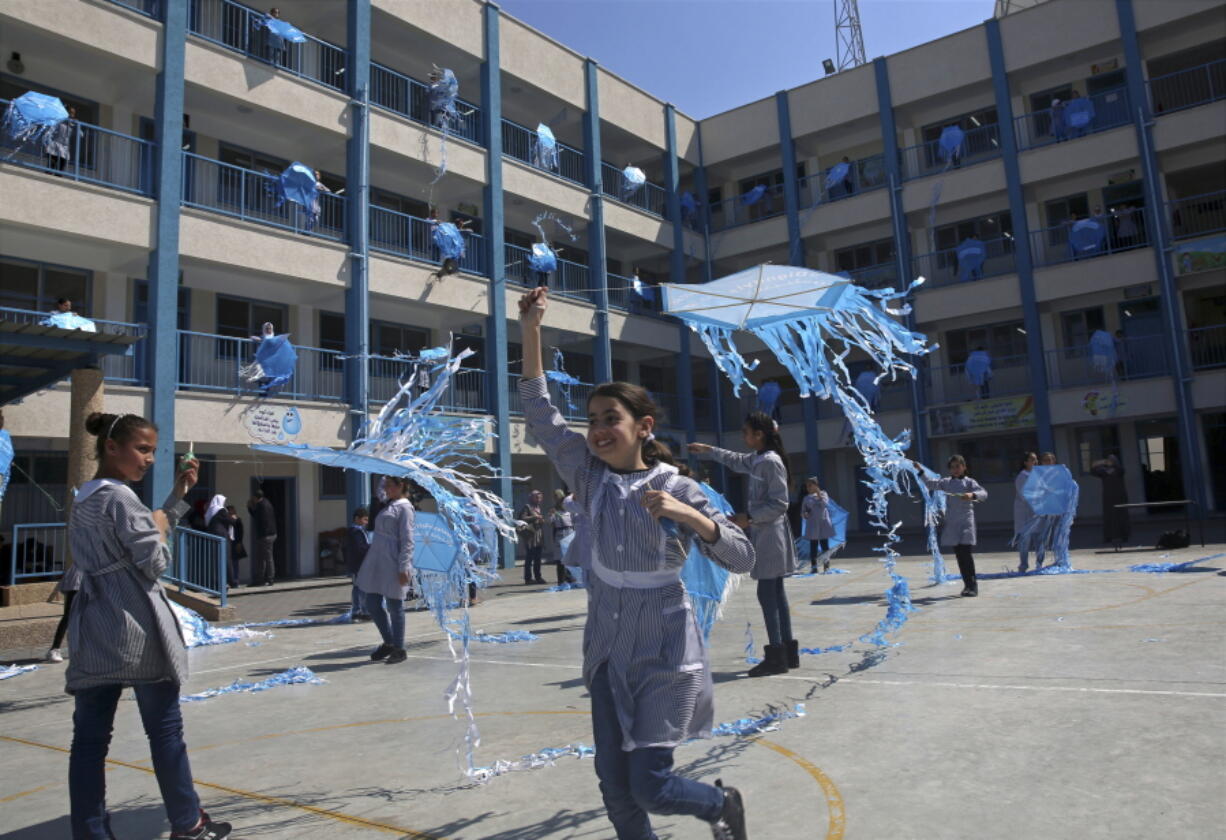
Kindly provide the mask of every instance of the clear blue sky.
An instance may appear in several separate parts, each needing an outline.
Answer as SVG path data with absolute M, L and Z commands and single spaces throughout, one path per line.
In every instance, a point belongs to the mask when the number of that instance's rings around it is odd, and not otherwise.
M 834 0 L 496 0 L 503 10 L 578 52 L 591 56 L 611 71 L 699 119 L 822 77 L 821 59 L 835 57 Z M 992 16 L 994 0 L 858 0 L 867 59 L 894 53 L 975 25 Z

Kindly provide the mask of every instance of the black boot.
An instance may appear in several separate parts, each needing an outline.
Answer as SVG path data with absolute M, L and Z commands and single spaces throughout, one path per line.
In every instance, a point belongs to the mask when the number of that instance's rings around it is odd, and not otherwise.
M 784 674 L 788 671 L 784 650 L 781 646 L 768 644 L 765 646 L 764 659 L 748 671 L 748 677 L 757 677 Z
M 785 659 L 788 669 L 798 669 L 800 665 L 798 640 L 792 639 L 785 642 Z
M 720 816 L 711 825 L 714 840 L 749 840 L 745 824 L 744 804 L 743 797 L 736 788 L 722 786 L 722 780 L 716 780 L 715 785 L 724 791 L 724 803 Z

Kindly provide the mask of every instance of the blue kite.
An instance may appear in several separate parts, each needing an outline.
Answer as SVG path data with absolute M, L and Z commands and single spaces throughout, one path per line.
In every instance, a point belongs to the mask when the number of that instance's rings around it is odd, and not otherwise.
M 704 284 L 663 284 L 665 312 L 681 319 L 700 336 L 716 364 L 731 380 L 736 395 L 745 384 L 746 363 L 733 338 L 737 331 L 748 331 L 762 341 L 798 384 L 801 398 L 832 399 L 842 410 L 863 459 L 870 495 L 866 503 L 870 521 L 884 535 L 883 564 L 891 579 L 887 615 L 864 640 L 876 645 L 886 645 L 885 634 L 897 631 L 912 609 L 907 580 L 895 572 L 899 524 L 890 524 L 887 494 L 917 491 L 924 497 L 930 547 L 934 545 L 940 500 L 924 485 L 928 472 L 905 455 L 912 435 L 908 429 L 892 439 L 880 428 L 863 396 L 855 389 L 845 359 L 854 348 L 864 352 L 885 377 L 916 376 L 915 366 L 903 357 L 925 355 L 933 351 L 924 335 L 908 331 L 898 318 L 911 312 L 909 306 L 892 309 L 889 304 L 905 297 L 924 280 L 920 278 L 902 290 L 866 290 L 841 277 L 798 267 L 762 265 Z M 940 562 L 939 551 L 933 551 L 934 569 Z
M 314 169 L 302 163 L 295 161 L 271 182 L 270 186 L 276 198 L 275 207 L 279 208 L 287 201 L 301 207 L 308 219 L 308 229 L 313 228 L 318 221 L 320 204 L 319 188 Z
M 1072 225 L 1069 232 L 1069 245 L 1074 258 L 1099 252 L 1102 246 L 1105 236 L 1105 228 L 1097 219 L 1088 218 L 1075 221 Z
M 40 322 L 40 326 L 47 326 L 71 330 L 79 330 L 83 332 L 97 333 L 97 327 L 95 322 L 73 312 L 64 312 L 56 311 L 51 313 Z
M 59 124 L 69 118 L 67 110 L 61 100 L 56 97 L 31 91 L 23 94 L 10 101 L 0 128 L 5 139 L 13 143 L 16 147 L 9 157 L 26 144 L 37 144 L 44 140 Z
M 547 243 L 538 242 L 533 244 L 527 261 L 531 270 L 545 275 L 556 271 L 558 266 L 556 253 Z
M 693 193 L 689 191 L 684 191 L 680 197 L 680 207 L 683 219 L 691 219 L 697 212 L 698 208 L 697 201 Z
M 775 380 L 768 380 L 758 389 L 757 404 L 757 410 L 769 415 L 775 410 L 782 394 L 782 388 Z
M 1092 100 L 1085 97 L 1079 97 L 1069 101 L 1066 105 L 1064 111 L 1064 119 L 1069 129 L 1077 136 L 1083 135 L 1092 127 L 1096 114 Z
M 959 161 L 963 152 L 965 133 L 958 125 L 948 125 L 942 131 L 937 142 L 939 158 L 948 165 Z
M 621 195 L 623 199 L 628 199 L 646 184 L 646 176 L 642 170 L 632 165 L 628 165 L 622 170 Z
M 10 433 L 6 430 L 0 428 L 0 503 L 2 503 L 11 478 L 12 468 L 15 454 Z
M 765 194 L 767 189 L 766 185 L 760 184 L 743 194 L 740 198 L 740 203 L 744 206 L 751 206 L 759 202 Z
M 1114 338 L 1106 330 L 1098 329 L 1090 336 L 1089 349 L 1092 364 L 1094 371 L 1109 378 L 1114 378 L 1115 371 L 1118 359 Z
M 286 42 L 298 44 L 307 43 L 308 39 L 305 34 L 287 21 L 269 16 L 264 17 L 253 20 L 253 25 L 264 30 L 268 47 L 276 51 L 284 50 Z
M 696 622 L 701 629 L 705 640 L 709 639 L 714 623 L 721 615 L 723 606 L 738 581 L 738 576 L 713 562 L 702 553 L 696 544 L 691 544 L 681 575 L 683 584 L 690 597 Z M 731 517 L 734 512 L 732 505 L 716 490 L 704 482 L 698 482 L 700 487 L 715 509 Z
M 271 323 L 265 323 L 262 334 L 252 339 L 257 342 L 253 361 L 240 369 L 240 376 L 246 381 L 259 387 L 263 396 L 268 396 L 285 384 L 293 377 L 296 368 L 297 358 L 296 350 L 289 340 L 289 334 L 276 335 Z
M 988 384 L 993 375 L 991 356 L 984 349 L 977 349 L 969 354 L 964 364 L 966 378 L 970 383 L 980 389 Z
M 880 388 L 877 382 L 877 375 L 867 368 L 858 374 L 853 384 L 854 388 L 861 396 L 871 412 L 876 412 L 878 406 L 880 394 Z
M 551 171 L 558 171 L 560 166 L 558 145 L 552 130 L 541 122 L 537 127 L 533 144 L 532 157 L 534 163 L 537 167 Z
M 1034 514 L 1025 524 L 1013 541 L 1023 555 L 1033 550 L 1040 556 L 1050 552 L 1058 569 L 1070 569 L 1069 546 L 1071 528 L 1076 514 L 1079 497 L 1079 486 L 1065 465 L 1046 465 L 1032 468 L 1021 493 Z
M 432 240 L 440 255 L 440 261 L 453 260 L 458 263 L 466 254 L 466 245 L 463 233 L 454 223 L 431 220 L 432 234 Z
M 972 236 L 962 241 L 956 249 L 960 281 L 965 282 L 971 280 L 981 279 L 983 275 L 983 266 L 986 259 L 986 248 L 983 242 L 977 238 Z

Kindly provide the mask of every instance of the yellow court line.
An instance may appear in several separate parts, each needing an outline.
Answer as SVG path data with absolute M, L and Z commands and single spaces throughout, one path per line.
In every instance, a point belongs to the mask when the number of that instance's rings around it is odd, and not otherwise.
M 47 784 L 28 790 L 0 798 L 0 803 L 7 803 L 28 795 L 33 794 L 52 787 L 54 785 Z
M 828 822 L 826 840 L 843 840 L 845 831 L 845 807 L 843 799 L 836 785 L 821 769 L 803 757 L 785 747 L 765 738 L 753 738 L 751 742 L 760 744 L 791 760 L 807 772 L 821 787 L 825 796 L 828 813 Z

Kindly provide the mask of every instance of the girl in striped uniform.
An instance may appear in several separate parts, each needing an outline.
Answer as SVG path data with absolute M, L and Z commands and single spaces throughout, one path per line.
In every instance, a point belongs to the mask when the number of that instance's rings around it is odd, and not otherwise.
M 586 437 L 570 429 L 549 398 L 541 360 L 541 323 L 547 304 L 547 290 L 541 286 L 519 300 L 523 347 L 523 376 L 519 388 L 526 425 L 572 491 L 586 521 L 586 556 L 579 559 L 589 585 L 588 615 L 584 635 L 584 680 L 591 697 L 597 774 L 609 818 L 620 840 L 655 840 L 648 813 L 693 815 L 709 822 L 716 840 L 745 840 L 743 799 L 736 788 L 706 785 L 672 772 L 674 747 L 690 738 L 709 737 L 713 721 L 713 690 L 704 641 L 679 574 L 693 540 L 708 557 L 736 573 L 751 571 L 755 554 L 743 532 L 714 509 L 696 483 L 678 475 L 665 448 L 654 440 L 655 405 L 644 389 L 620 381 L 597 386 L 588 401 L 589 427 Z
M 202 809 L 193 785 L 179 704 L 180 687 L 188 678 L 187 652 L 180 627 L 159 582 L 172 557 L 165 537 L 189 509 L 182 496 L 197 482 L 197 461 L 185 458 L 169 497 L 157 512 L 146 508 L 126 482 L 139 481 L 153 464 L 158 442 L 157 427 L 140 416 L 92 413 L 84 428 L 96 437 L 97 475 L 80 488 L 71 510 L 67 534 L 80 587 L 69 618 L 70 657 L 66 675 L 66 692 L 75 696 L 74 729 L 69 762 L 70 821 L 74 840 L 113 838 L 105 802 L 105 763 L 117 704 L 124 687 L 132 687 L 150 745 L 153 766 L 175 840 L 220 840 L 230 835 L 230 824 L 212 821 Z
M 750 677 L 784 674 L 791 668 L 799 668 L 799 645 L 792 635 L 790 612 L 783 581 L 796 571 L 798 560 L 787 517 L 789 470 L 778 427 L 774 420 L 763 412 L 752 412 L 746 419 L 742 429 L 743 440 L 751 452 L 742 454 L 700 443 L 689 443 L 689 451 L 718 462 L 735 471 L 749 475 L 747 513 L 738 513 L 733 520 L 742 527 L 749 527 L 757 560 L 752 575 L 757 582 L 757 595 L 764 617 L 768 638 L 763 661 L 748 671 Z

